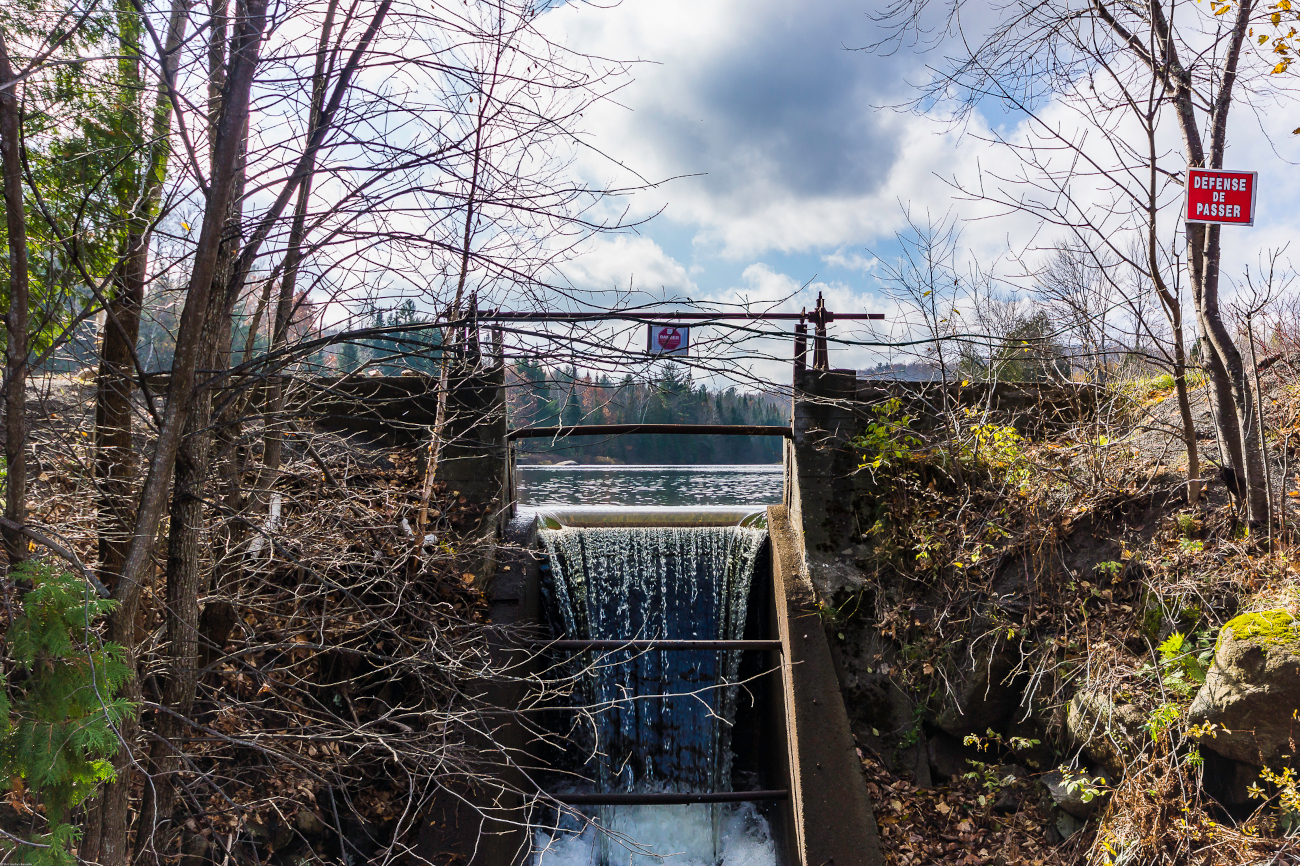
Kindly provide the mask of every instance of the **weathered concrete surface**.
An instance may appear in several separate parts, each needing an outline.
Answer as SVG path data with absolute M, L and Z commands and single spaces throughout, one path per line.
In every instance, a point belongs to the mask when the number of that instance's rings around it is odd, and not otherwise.
M 539 560 L 533 552 L 537 543 L 530 521 L 518 521 L 505 532 L 505 544 L 497 557 L 496 570 L 489 583 L 491 646 L 494 669 L 512 669 L 516 677 L 485 681 L 483 695 L 487 704 L 504 710 L 499 718 L 484 720 L 485 727 L 480 748 L 502 770 L 489 782 L 479 784 L 472 798 L 477 813 L 472 817 L 479 828 L 476 848 L 469 866 L 517 866 L 523 862 L 531 843 L 526 828 L 527 815 L 523 793 L 532 790 L 527 770 L 535 764 L 529 752 L 527 730 L 508 711 L 524 705 L 528 686 L 524 676 L 535 660 L 531 652 L 519 648 L 520 630 L 540 622 L 540 583 Z
M 424 375 L 375 377 L 352 375 L 341 377 L 306 378 L 288 395 L 291 409 L 320 427 L 349 433 L 359 432 L 391 446 L 410 445 L 427 441 L 429 427 L 436 421 L 438 382 L 433 376 Z
M 449 379 L 445 424 L 434 478 L 473 502 L 488 505 L 480 525 L 483 533 L 495 533 L 509 504 L 509 466 L 506 437 L 507 427 L 503 366 L 472 368 L 455 372 Z
M 816 594 L 803 569 L 800 543 L 785 506 L 768 507 L 778 632 L 787 662 L 782 666 L 791 789 L 792 858 L 800 866 L 877 866 L 883 862 L 872 808 L 817 607 Z
M 852 541 L 854 526 L 852 507 L 860 484 L 869 480 L 858 475 L 855 456 L 848 444 L 862 429 L 853 409 L 857 388 L 856 374 L 853 370 L 796 371 L 791 441 L 786 454 L 787 472 L 794 484 L 787 483 L 790 518 L 802 537 L 802 547 L 807 554 L 832 554 Z

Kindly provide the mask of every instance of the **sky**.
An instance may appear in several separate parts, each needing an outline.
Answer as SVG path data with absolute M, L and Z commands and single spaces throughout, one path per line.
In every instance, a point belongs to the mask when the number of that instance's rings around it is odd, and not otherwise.
M 861 49 L 880 38 L 870 3 L 853 0 L 626 0 L 609 8 L 574 3 L 548 11 L 547 30 L 572 49 L 638 62 L 628 85 L 583 119 L 591 150 L 580 157 L 578 169 L 593 183 L 629 181 L 616 162 L 659 184 L 632 197 L 631 217 L 660 213 L 636 232 L 598 237 L 564 271 L 575 286 L 592 292 L 630 286 L 662 296 L 710 302 L 776 304 L 787 311 L 812 306 L 820 291 L 833 311 L 898 313 L 885 296 L 879 259 L 898 255 L 895 233 L 905 228 L 905 209 L 921 220 L 951 214 L 962 223 L 964 254 L 985 264 L 1002 258 L 1038 228 L 1018 217 L 987 219 L 989 208 L 956 199 L 953 184 L 967 184 L 1008 160 L 1005 151 L 984 142 L 991 128 L 1014 137 L 1019 118 L 976 114 L 964 128 L 894 108 L 914 96 L 930 59 L 905 49 L 891 55 Z M 1229 164 L 1264 170 L 1264 190 L 1294 174 L 1300 136 L 1271 141 L 1243 122 Z M 1294 208 L 1261 196 L 1262 222 L 1233 254 L 1244 261 L 1264 243 L 1284 243 L 1300 226 Z M 864 367 L 882 359 L 879 350 L 847 347 L 832 350 L 832 366 Z M 788 365 L 759 362 L 756 372 L 788 380 Z

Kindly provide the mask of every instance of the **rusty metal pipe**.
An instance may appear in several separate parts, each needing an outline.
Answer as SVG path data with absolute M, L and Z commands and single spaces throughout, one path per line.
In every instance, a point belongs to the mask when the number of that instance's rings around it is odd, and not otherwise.
M 550 794 L 551 799 L 566 805 L 674 805 L 785 800 L 789 799 L 789 790 L 767 790 L 700 793 L 651 792 L 636 793 Z

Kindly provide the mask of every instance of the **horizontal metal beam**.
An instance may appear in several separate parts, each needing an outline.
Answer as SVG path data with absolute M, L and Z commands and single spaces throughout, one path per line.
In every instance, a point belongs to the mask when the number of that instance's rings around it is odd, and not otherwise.
M 637 793 L 555 794 L 550 798 L 566 805 L 675 805 L 784 800 L 789 799 L 789 790 L 758 790 L 749 791 L 698 793 L 651 792 Z
M 792 439 L 792 430 L 789 426 L 767 425 L 669 424 L 607 424 L 603 425 L 581 425 L 523 428 L 509 431 L 506 439 L 531 438 L 557 438 L 566 436 L 644 434 L 743 435 L 748 436 L 781 436 Z
M 543 643 L 539 642 L 538 646 L 553 649 L 578 651 L 585 650 L 611 650 L 630 649 L 687 651 L 696 650 L 781 650 L 781 640 L 719 640 L 633 639 L 620 640 L 616 639 L 561 639 Z
M 728 321 L 815 321 L 816 314 L 793 312 L 727 312 L 711 313 L 689 312 L 647 311 L 568 313 L 542 311 L 534 312 L 486 311 L 478 314 L 477 319 L 481 322 L 504 321 L 546 321 L 565 322 L 618 320 L 654 323 Z M 837 313 L 826 311 L 826 322 L 845 320 L 885 320 L 885 313 Z

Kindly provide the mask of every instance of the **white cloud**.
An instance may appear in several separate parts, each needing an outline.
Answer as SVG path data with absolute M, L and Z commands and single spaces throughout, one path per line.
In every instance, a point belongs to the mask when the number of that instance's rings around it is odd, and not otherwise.
M 846 270 L 867 273 L 874 271 L 879 263 L 879 259 L 875 256 L 865 256 L 859 253 L 842 249 L 822 256 L 822 261 L 829 266 Z
M 561 267 L 564 275 L 574 288 L 594 293 L 637 291 L 647 291 L 659 296 L 670 297 L 675 296 L 690 297 L 697 289 L 686 268 L 666 253 L 655 241 L 646 236 L 620 235 L 595 236 L 578 256 Z
M 856 274 L 872 280 L 894 252 L 893 234 L 907 228 L 906 210 L 918 224 L 952 215 L 960 221 L 963 240 L 957 263 L 963 270 L 968 259 L 985 268 L 1000 260 L 1003 276 L 1021 278 L 1045 248 L 1066 236 L 1065 230 L 979 197 L 1051 196 L 1051 191 L 1025 175 L 1019 155 L 993 139 L 1024 143 L 1032 128 L 1020 118 L 997 117 L 997 135 L 977 112 L 963 129 L 948 128 L 937 114 L 925 117 L 878 108 L 906 101 L 926 59 L 904 53 L 888 57 L 845 51 L 878 38 L 861 0 L 828 0 L 810 5 L 777 0 L 626 0 L 610 10 L 568 6 L 549 15 L 547 24 L 572 47 L 608 57 L 642 59 L 633 83 L 584 118 L 594 145 L 651 179 L 680 178 L 631 198 L 631 214 L 640 217 L 664 207 L 664 214 L 644 227 L 645 237 L 598 241 L 590 254 L 565 268 L 575 285 L 604 290 L 634 282 L 638 288 L 720 303 L 777 303 L 788 311 L 811 305 L 820 290 L 833 310 L 885 311 L 893 324 L 904 320 L 879 294 L 832 279 L 801 289 L 798 265 L 761 263 L 774 254 L 806 257 L 810 276 L 821 262 L 846 281 Z M 1236 273 L 1263 248 L 1281 246 L 1300 229 L 1300 214 L 1280 191 L 1288 188 L 1300 151 L 1300 136 L 1274 141 L 1257 133 L 1249 107 L 1235 108 L 1228 163 L 1261 171 L 1260 222 L 1252 229 L 1224 229 L 1225 273 Z M 1121 238 L 1123 198 L 1094 178 L 1074 180 L 1071 190 L 1104 224 L 1102 235 Z M 1076 109 L 1058 102 L 1040 107 L 1044 122 L 1069 138 L 1082 128 Z M 591 181 L 629 180 L 616 164 L 588 154 L 576 166 Z M 1166 170 L 1181 170 L 1177 129 L 1170 122 L 1159 129 Z M 866 366 L 880 357 L 875 349 L 846 347 L 832 350 L 835 365 Z M 770 341 L 753 363 L 770 370 L 790 347 Z M 1164 235 L 1175 237 L 1178 191 L 1173 187 Z M 1116 157 L 1095 134 L 1088 145 L 1102 162 Z M 1045 157 L 1052 166 L 1070 158 L 1063 150 Z

